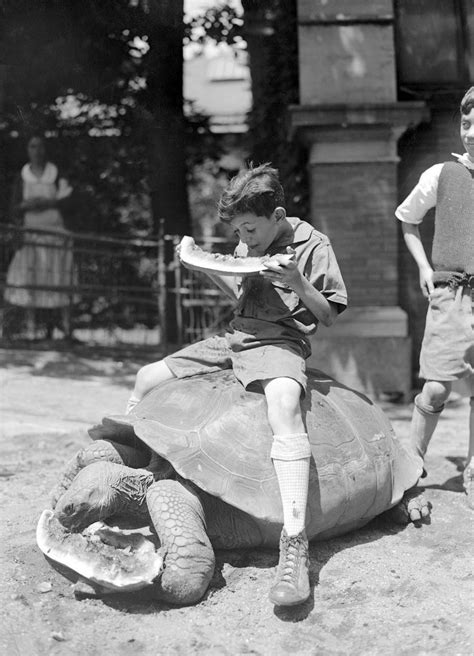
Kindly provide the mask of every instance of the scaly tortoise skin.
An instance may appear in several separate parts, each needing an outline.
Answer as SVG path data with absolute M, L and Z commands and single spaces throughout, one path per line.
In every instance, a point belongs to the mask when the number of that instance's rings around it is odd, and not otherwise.
M 154 584 L 156 597 L 177 604 L 195 603 L 205 593 L 214 570 L 214 548 L 278 547 L 283 517 L 277 480 L 270 456 L 272 433 L 267 421 L 265 396 L 260 389 L 245 391 L 230 370 L 168 381 L 153 390 L 126 416 L 104 418 L 102 424 L 90 430 L 93 442 L 72 460 L 53 493 L 53 506 L 60 522 L 69 529 L 79 531 L 93 522 L 133 508 L 151 522 L 161 542 L 165 565 L 163 573 Z M 422 461 L 405 451 L 397 439 L 386 414 L 365 396 L 335 381 L 320 371 L 309 370 L 308 387 L 302 406 L 312 451 L 306 530 L 310 540 L 322 540 L 362 526 L 383 512 L 392 509 L 400 515 L 399 519 L 416 520 L 428 513 L 426 502 L 413 490 L 422 472 Z M 141 484 L 132 483 L 138 475 Z

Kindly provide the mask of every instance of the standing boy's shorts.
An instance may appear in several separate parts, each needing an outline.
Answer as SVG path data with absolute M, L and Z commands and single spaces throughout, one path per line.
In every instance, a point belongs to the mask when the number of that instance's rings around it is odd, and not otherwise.
M 440 285 L 431 293 L 420 357 L 420 376 L 426 380 L 447 381 L 461 379 L 474 373 L 474 332 L 471 289 L 464 286 L 459 286 L 453 289 L 446 285 Z
M 241 350 L 231 349 L 225 336 L 214 336 L 186 347 L 165 358 L 164 361 L 174 375 L 179 378 L 218 371 L 232 368 L 236 377 L 246 389 L 253 382 L 282 377 L 294 378 L 306 392 L 307 378 L 305 372 L 306 368 L 302 350 L 295 344 L 270 344 L 248 347 Z

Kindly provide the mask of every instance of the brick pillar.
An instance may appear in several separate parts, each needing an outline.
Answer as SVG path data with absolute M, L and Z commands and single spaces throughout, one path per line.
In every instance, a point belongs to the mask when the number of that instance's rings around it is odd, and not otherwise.
M 343 382 L 375 396 L 385 393 L 407 396 L 411 387 L 411 346 L 406 313 L 398 306 L 398 225 L 393 213 L 397 203 L 397 140 L 406 129 L 417 124 L 426 113 L 424 103 L 396 103 L 396 86 L 392 0 L 298 0 L 300 76 L 300 105 L 291 108 L 293 134 L 303 139 L 309 149 L 311 220 L 315 226 L 330 237 L 348 287 L 350 307 L 331 328 L 320 330 L 313 340 L 313 356 L 308 364 L 324 369 Z

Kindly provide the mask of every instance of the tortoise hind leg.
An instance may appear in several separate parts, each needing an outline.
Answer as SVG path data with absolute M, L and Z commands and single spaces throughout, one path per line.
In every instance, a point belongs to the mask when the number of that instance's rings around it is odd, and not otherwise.
M 104 461 L 112 462 L 116 464 L 123 464 L 133 468 L 145 467 L 148 463 L 150 456 L 149 450 L 139 449 L 103 439 L 94 441 L 86 447 L 79 450 L 67 464 L 59 482 L 55 485 L 50 494 L 50 501 L 52 509 L 54 509 L 59 499 L 69 488 L 72 482 L 80 470 L 93 462 Z
M 197 495 L 179 481 L 163 480 L 152 483 L 147 493 L 147 502 L 149 513 L 161 543 L 164 560 L 164 570 L 161 576 L 154 584 L 156 597 L 170 603 L 182 605 L 193 604 L 200 600 L 206 591 L 214 572 L 215 562 L 214 552 L 206 532 L 203 508 Z
M 424 496 L 420 488 L 415 487 L 407 490 L 399 503 L 391 509 L 385 514 L 397 524 L 405 524 L 418 522 L 429 517 L 431 509 L 431 504 Z

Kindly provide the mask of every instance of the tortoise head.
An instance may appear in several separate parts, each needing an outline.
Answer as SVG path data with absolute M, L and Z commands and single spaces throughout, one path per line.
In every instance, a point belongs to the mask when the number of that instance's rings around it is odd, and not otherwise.
M 94 522 L 105 519 L 113 515 L 119 510 L 120 498 L 116 484 L 120 479 L 122 467 L 113 463 L 102 461 L 93 463 L 80 470 L 72 482 L 69 488 L 58 500 L 55 510 L 55 514 L 62 525 L 72 531 L 79 532 Z

